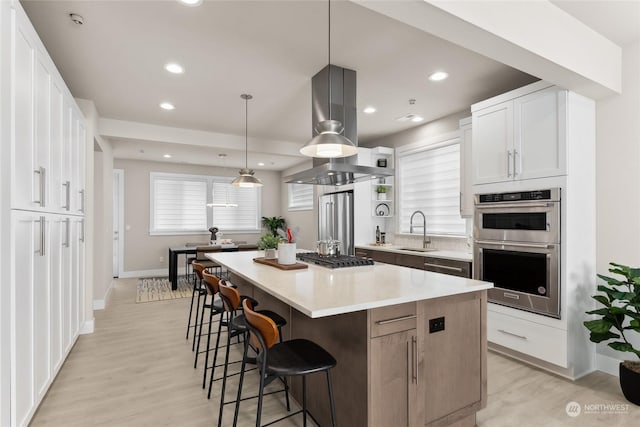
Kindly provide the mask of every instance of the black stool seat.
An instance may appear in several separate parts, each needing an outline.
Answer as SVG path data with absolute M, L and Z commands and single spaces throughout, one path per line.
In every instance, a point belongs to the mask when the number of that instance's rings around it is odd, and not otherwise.
M 286 319 L 285 319 L 277 313 L 270 310 L 259 310 L 257 312 L 266 316 L 272 319 L 278 328 L 284 327 L 287 323 Z M 231 323 L 231 329 L 238 330 L 243 332 L 248 330 L 249 327 L 246 321 L 246 317 L 242 314 L 239 314 L 234 317 Z
M 278 376 L 288 376 L 305 375 L 328 370 L 336 366 L 336 361 L 333 356 L 321 347 L 313 342 L 305 339 L 295 339 L 276 344 L 269 350 L 266 365 L 266 370 L 269 375 Z

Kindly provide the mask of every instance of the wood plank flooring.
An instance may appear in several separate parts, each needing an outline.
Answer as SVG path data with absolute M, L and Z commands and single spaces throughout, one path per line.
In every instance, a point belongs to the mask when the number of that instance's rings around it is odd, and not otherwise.
M 94 334 L 81 336 L 32 421 L 31 426 L 211 426 L 217 423 L 220 384 L 214 388 L 215 394 L 210 401 L 201 387 L 202 376 L 201 361 L 197 370 L 193 370 L 193 353 L 184 336 L 190 298 L 140 304 L 135 304 L 135 279 L 117 279 L 110 303 L 106 310 L 96 312 L 96 330 Z M 620 391 L 617 378 L 598 372 L 574 383 L 490 352 L 488 360 L 488 407 L 478 413 L 477 423 L 479 427 L 606 426 L 630 427 L 640 425 L 640 408 L 632 405 L 621 414 L 605 414 L 602 409 L 587 415 L 584 405 L 619 403 L 627 405 Z M 286 414 L 283 395 L 279 394 L 265 398 L 263 424 Z M 254 426 L 255 405 L 254 401 L 242 402 L 239 426 Z M 569 417 L 564 408 L 571 401 L 579 402 L 583 412 L 577 417 Z M 249 374 L 245 389 L 248 393 L 257 390 L 256 372 Z M 227 405 L 223 426 L 230 426 L 233 415 L 233 405 Z M 285 426 L 302 425 L 301 415 L 276 425 Z M 230 381 L 229 399 L 235 394 L 236 377 Z M 240 357 L 237 351 L 234 361 Z

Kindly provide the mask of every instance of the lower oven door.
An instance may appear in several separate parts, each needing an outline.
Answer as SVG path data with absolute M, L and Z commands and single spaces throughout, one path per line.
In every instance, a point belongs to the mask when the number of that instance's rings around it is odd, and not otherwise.
M 488 300 L 491 302 L 556 318 L 560 318 L 560 244 L 542 244 L 476 240 L 474 252 L 474 279 L 492 282 L 495 286 L 488 291 Z

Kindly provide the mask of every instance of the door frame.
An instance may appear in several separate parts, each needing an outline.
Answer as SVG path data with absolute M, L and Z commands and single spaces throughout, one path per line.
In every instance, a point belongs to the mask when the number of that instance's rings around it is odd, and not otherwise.
M 118 244 L 117 248 L 118 252 L 117 256 L 118 270 L 113 272 L 114 277 L 119 277 L 123 274 L 124 258 L 124 190 L 124 169 L 113 169 L 114 182 L 117 177 L 117 189 L 115 184 L 114 187 L 114 199 L 117 195 L 118 201 L 114 200 L 113 206 L 114 206 L 113 211 L 114 219 L 117 218 L 118 232 Z

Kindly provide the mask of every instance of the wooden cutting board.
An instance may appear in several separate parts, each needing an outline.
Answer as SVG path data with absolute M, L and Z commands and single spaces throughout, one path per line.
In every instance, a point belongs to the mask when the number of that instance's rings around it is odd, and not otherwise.
M 258 263 L 275 267 L 282 270 L 288 270 L 307 269 L 309 265 L 302 263 L 297 263 L 288 265 L 280 264 L 278 263 L 277 259 L 267 259 L 263 257 L 253 258 L 253 261 Z

